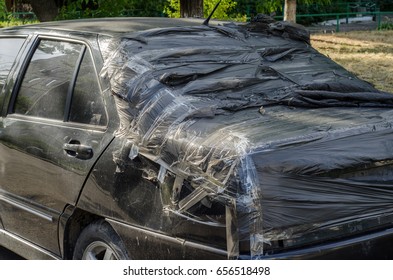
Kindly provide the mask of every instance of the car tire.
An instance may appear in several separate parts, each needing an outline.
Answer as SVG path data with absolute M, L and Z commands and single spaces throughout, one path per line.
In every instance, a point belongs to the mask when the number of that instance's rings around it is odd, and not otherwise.
M 90 224 L 83 230 L 78 239 L 75 246 L 73 257 L 73 259 L 78 260 L 122 260 L 129 259 L 124 245 L 120 238 L 114 230 L 107 222 L 103 220 L 99 220 Z

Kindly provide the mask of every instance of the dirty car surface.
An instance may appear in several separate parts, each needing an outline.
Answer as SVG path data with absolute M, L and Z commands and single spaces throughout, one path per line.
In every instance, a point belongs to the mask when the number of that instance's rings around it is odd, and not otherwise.
M 154 19 L 138 18 L 72 21 L 52 23 L 6 29 L 0 33 L 0 106 L 2 114 L 0 120 L 0 244 L 28 258 L 124 259 L 289 258 L 388 258 L 390 253 L 382 249 L 392 242 L 392 123 L 393 98 L 390 93 L 380 92 L 319 53 L 310 46 L 308 34 L 302 27 L 260 16 L 246 24 L 212 22 L 208 27 L 197 20 Z

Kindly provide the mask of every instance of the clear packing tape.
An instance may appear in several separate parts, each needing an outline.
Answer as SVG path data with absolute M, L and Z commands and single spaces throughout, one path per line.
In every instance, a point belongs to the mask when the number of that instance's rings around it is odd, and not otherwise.
M 252 258 L 256 258 L 285 249 L 343 236 L 351 232 L 366 230 L 381 226 L 383 218 L 389 220 L 393 205 L 391 164 L 393 159 L 392 113 L 393 99 L 391 94 L 378 91 L 371 85 L 355 77 L 310 46 L 308 33 L 300 27 L 283 22 L 275 22 L 267 17 L 260 16 L 250 23 L 237 25 L 184 27 L 147 30 L 114 39 L 110 46 L 102 76 L 109 79 L 112 92 L 115 97 L 122 126 L 116 134 L 127 139 L 124 143 L 129 159 L 141 155 L 161 165 L 159 172 L 149 175 L 161 183 L 172 173 L 170 201 L 166 206 L 169 212 L 202 222 L 205 221 L 189 210 L 200 202 L 208 208 L 217 203 L 225 207 L 224 219 L 209 222 L 223 224 L 226 228 L 228 258 L 237 258 L 242 254 L 241 243 L 249 243 Z M 120 173 L 122 156 L 114 155 Z M 185 197 L 180 194 L 185 184 L 190 190 Z M 379 222 L 371 219 L 381 217 Z

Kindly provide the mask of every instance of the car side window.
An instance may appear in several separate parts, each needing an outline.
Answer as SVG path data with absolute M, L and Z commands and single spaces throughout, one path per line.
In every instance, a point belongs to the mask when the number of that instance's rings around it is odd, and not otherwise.
M 99 125 L 103 126 L 107 124 L 106 114 L 102 96 L 100 96 L 100 89 L 92 58 L 89 52 L 85 52 L 76 81 L 73 94 L 69 121 L 74 122 L 95 125 Z
M 41 40 L 30 61 L 21 84 L 15 105 L 14 112 L 20 114 L 59 120 L 63 120 L 67 95 L 77 64 L 83 45 L 77 43 L 46 40 Z
M 0 109 L 3 102 L 4 97 L 2 91 L 6 81 L 8 75 L 10 70 L 21 47 L 25 40 L 24 38 L 0 38 Z
M 85 45 L 78 43 L 43 39 L 39 43 L 31 59 L 23 77 L 15 103 L 13 111 L 14 113 L 37 117 L 74 122 L 85 124 L 103 126 L 107 124 L 107 118 L 105 108 L 91 54 Z

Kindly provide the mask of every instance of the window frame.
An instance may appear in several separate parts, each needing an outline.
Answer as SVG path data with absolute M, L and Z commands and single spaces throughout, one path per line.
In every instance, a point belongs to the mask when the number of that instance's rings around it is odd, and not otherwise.
M 30 120 L 39 120 L 40 122 L 55 123 L 63 125 L 61 126 L 74 127 L 80 127 L 103 131 L 107 129 L 109 125 L 109 118 L 105 99 L 103 96 L 103 91 L 97 70 L 97 68 L 91 48 L 88 42 L 80 40 L 55 36 L 36 35 L 32 42 L 26 55 L 22 63 L 12 90 L 12 94 L 8 104 L 7 112 L 7 116 L 11 116 L 14 118 Z M 72 76 L 70 80 L 70 85 L 67 91 L 65 108 L 63 118 L 62 120 L 58 120 L 49 118 L 19 114 L 14 112 L 17 98 L 29 65 L 37 48 L 42 40 L 65 42 L 80 44 L 82 47 Z M 69 121 L 69 117 L 70 115 L 74 90 L 83 59 L 86 55 L 90 56 L 94 70 L 93 76 L 94 75 L 98 86 L 100 98 L 102 98 L 105 113 L 107 121 L 105 125 L 98 125 L 73 122 Z
M 29 40 L 29 36 L 27 35 L 0 35 L 0 39 L 19 39 L 23 40 L 23 42 L 16 56 L 12 65 L 4 82 L 4 84 L 2 88 L 0 88 L 0 95 L 3 95 L 3 99 L 1 103 L 0 104 L 0 117 L 3 117 L 4 111 L 6 106 L 8 102 L 8 98 L 9 94 L 7 94 L 7 89 L 11 79 L 15 71 L 16 66 L 23 56 L 26 46 L 27 45 Z

